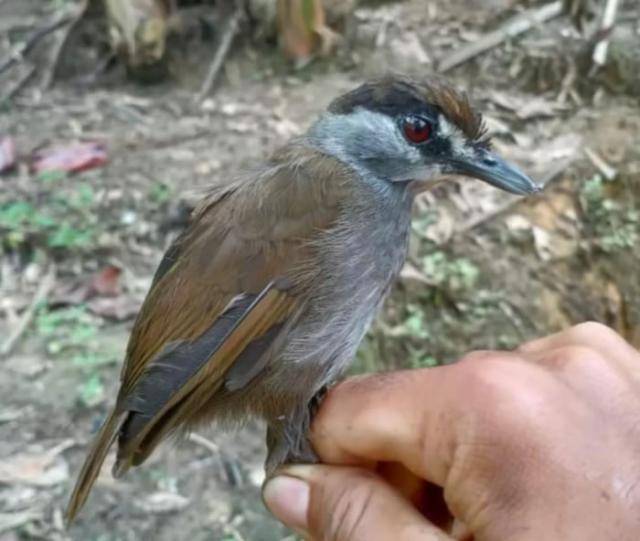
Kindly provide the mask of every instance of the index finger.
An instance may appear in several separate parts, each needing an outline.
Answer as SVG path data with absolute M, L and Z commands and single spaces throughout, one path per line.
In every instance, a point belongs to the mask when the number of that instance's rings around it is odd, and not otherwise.
M 324 463 L 361 466 L 379 462 L 399 462 L 416 476 L 443 487 L 454 462 L 459 457 L 456 453 L 461 444 L 488 448 L 505 443 L 497 440 L 503 437 L 509 446 L 525 445 L 523 431 L 527 429 L 527 417 L 541 414 L 540 408 L 547 408 L 536 396 L 527 397 L 533 385 L 536 390 L 548 388 L 550 377 L 541 367 L 523 361 L 516 353 L 474 354 L 474 358 L 454 365 L 418 370 L 411 370 L 353 378 L 338 385 L 329 392 L 314 420 L 311 432 L 311 441 L 318 456 Z M 525 412 L 513 410 L 514 393 L 526 403 Z
M 444 398 L 440 392 L 430 392 L 429 388 L 442 389 L 447 369 L 435 368 L 430 370 L 428 376 L 420 371 L 400 372 L 359 377 L 348 380 L 330 390 L 314 420 L 311 432 L 311 440 L 315 450 L 324 463 L 333 464 L 362 465 L 370 461 L 400 462 L 415 474 L 434 482 L 443 479 L 445 474 L 444 458 L 454 435 L 442 425 L 436 412 L 445 408 Z M 415 398 L 428 396 L 429 406 L 427 410 L 417 406 Z M 435 459 L 426 468 L 423 453 Z

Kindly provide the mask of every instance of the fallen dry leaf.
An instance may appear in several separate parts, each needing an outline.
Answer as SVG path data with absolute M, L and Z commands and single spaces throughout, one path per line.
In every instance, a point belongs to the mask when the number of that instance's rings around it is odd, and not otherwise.
M 41 517 L 41 513 L 29 510 L 15 513 L 0 513 L 0 533 L 8 532 L 9 530 L 13 530 L 30 522 Z M 6 537 L 6 539 L 11 540 L 11 537 Z
M 546 288 L 540 289 L 540 294 L 536 301 L 537 306 L 541 309 L 541 319 L 545 321 L 550 328 L 560 329 L 572 326 L 572 321 L 563 304 L 564 299 L 561 293 Z
M 121 294 L 120 280 L 122 273 L 122 269 L 114 265 L 109 265 L 88 278 L 82 277 L 70 283 L 62 284 L 50 297 L 50 305 L 55 306 L 66 306 L 79 304 L 96 297 L 115 297 Z
M 138 69 L 145 66 L 154 66 L 161 62 L 165 54 L 167 37 L 169 29 L 168 23 L 170 14 L 169 3 L 155 0 L 106 0 L 104 4 L 107 17 L 111 30 L 110 32 L 113 50 L 125 59 L 130 69 Z
M 406 262 L 402 269 L 400 273 L 400 279 L 405 282 L 415 282 L 419 284 L 426 285 L 433 285 L 433 282 L 426 277 L 424 273 L 419 270 L 416 266 L 409 262 Z
M 137 299 L 124 294 L 117 297 L 99 297 L 91 299 L 87 303 L 87 307 L 90 312 L 101 317 L 118 321 L 124 321 L 134 317 L 138 313 L 141 302 Z
M 514 232 L 529 231 L 532 229 L 532 223 L 528 219 L 523 216 L 518 214 L 513 215 L 509 216 L 504 220 L 505 224 L 509 230 Z
M 33 455 L 29 456 L 23 456 L 11 457 L 0 466 L 0 482 L 5 483 L 20 483 L 43 487 L 54 486 L 65 482 L 69 477 L 69 471 L 68 464 L 61 458 L 52 458 L 47 455 Z
M 624 336 L 627 330 L 625 311 L 625 305 L 623 296 L 617 284 L 609 280 L 604 291 L 604 295 L 606 302 L 609 315 L 613 321 L 609 324 L 618 332 Z
M 16 161 L 16 157 L 15 144 L 12 138 L 8 137 L 0 137 L 0 173 L 7 171 L 11 169 L 15 166 Z
M 141 510 L 147 513 L 160 514 L 175 512 L 180 511 L 187 507 L 189 503 L 188 499 L 178 494 L 167 492 L 156 492 L 146 497 L 140 501 L 136 502 L 136 506 Z
M 324 7 L 321 0 L 277 0 L 277 12 L 281 46 L 286 56 L 297 63 L 302 65 L 309 61 L 316 53 L 321 52 L 326 55 L 336 39 L 335 34 L 327 27 Z
M 524 96 L 518 96 L 497 91 L 492 91 L 489 98 L 497 105 L 505 109 L 515 112 L 520 119 L 526 120 L 538 117 L 553 117 L 566 108 L 554 101 L 546 100 L 545 98 L 528 95 Z
M 578 154 L 582 144 L 582 137 L 576 133 L 567 133 L 551 139 L 540 141 L 532 140 L 530 146 L 522 144 L 514 145 L 505 143 L 499 139 L 493 141 L 495 149 L 498 153 L 517 163 L 527 171 L 533 174 L 540 174 L 549 169 L 553 161 L 559 162 L 573 158 Z
M 549 232 L 539 227 L 534 226 L 532 229 L 533 236 L 535 249 L 538 256 L 542 261 L 548 261 L 552 258 L 551 241 L 551 237 Z
M 99 296 L 108 297 L 114 297 L 120 293 L 120 278 L 122 274 L 122 269 L 114 265 L 109 265 L 93 276 L 89 288 L 89 292 Z
M 93 142 L 87 143 L 77 143 L 66 146 L 60 146 L 48 148 L 38 152 L 35 156 L 32 166 L 35 173 L 49 172 L 54 171 L 61 171 L 71 173 L 76 173 L 103 166 L 107 161 L 107 153 L 105 147 L 101 143 Z
M 47 360 L 36 355 L 18 354 L 12 354 L 5 362 L 5 367 L 8 372 L 28 378 L 34 378 L 47 369 Z M 21 416 L 26 413 L 25 409 L 19 410 Z
M 0 487 L 0 508 L 5 512 L 17 512 L 29 508 L 33 509 L 35 504 L 42 492 L 33 487 L 16 485 Z
M 394 67 L 400 71 L 408 70 L 410 66 L 414 68 L 431 64 L 431 59 L 421 42 L 416 33 L 412 32 L 406 32 L 400 36 L 391 40 L 388 47 L 390 53 L 393 55 Z
M 69 477 L 69 468 L 67 462 L 59 454 L 76 443 L 72 440 L 66 440 L 54 448 L 44 452 L 19 454 L 0 462 L 0 483 L 11 484 L 23 484 L 41 487 L 48 487 L 58 485 L 66 481 Z
M 4 410 L 0 410 L 0 424 L 11 422 L 19 419 L 23 414 L 23 410 L 19 409 L 8 409 Z

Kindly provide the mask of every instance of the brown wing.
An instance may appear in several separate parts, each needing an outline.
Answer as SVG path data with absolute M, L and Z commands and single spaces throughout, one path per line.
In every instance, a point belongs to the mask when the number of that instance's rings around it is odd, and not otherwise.
M 67 515 L 70 521 L 85 501 L 110 446 L 119 434 L 118 474 L 143 461 L 167 433 L 189 422 L 201 405 L 225 384 L 225 375 L 234 367 L 228 386 L 239 389 L 259 373 L 263 354 L 292 315 L 303 306 L 306 291 L 311 287 L 315 269 L 313 240 L 336 221 L 348 189 L 349 173 L 338 163 L 309 149 L 291 146 L 275 155 L 264 173 L 250 176 L 213 193 L 195 213 L 192 224 L 168 251 L 158 271 L 132 332 L 121 377 L 122 383 L 115 410 L 104 425 L 86 461 L 69 504 Z
M 216 191 L 196 210 L 192 225 L 167 252 L 132 331 L 122 377 L 122 395 L 133 386 L 148 362 L 168 343 L 176 339 L 187 340 L 202 335 L 236 295 L 257 294 L 271 281 L 292 272 L 310 255 L 303 252 L 310 240 L 333 221 L 343 199 L 346 172 L 338 162 L 307 149 L 285 149 L 274 157 L 269 169 L 261 174 L 248 177 Z
M 277 283 L 271 283 L 258 296 L 244 295 L 219 317 L 203 335 L 192 341 L 186 341 L 170 346 L 152 361 L 138 383 L 123 401 L 122 408 L 128 412 L 128 417 L 120 431 L 118 456 L 114 471 L 118 475 L 125 472 L 131 465 L 138 465 L 144 461 L 165 435 L 197 418 L 202 418 L 201 408 L 226 382 L 225 375 L 251 344 L 262 344 L 262 351 L 256 351 L 253 361 L 259 364 L 268 347 L 263 339 L 270 336 L 271 329 L 280 330 L 298 303 L 298 299 L 279 289 Z

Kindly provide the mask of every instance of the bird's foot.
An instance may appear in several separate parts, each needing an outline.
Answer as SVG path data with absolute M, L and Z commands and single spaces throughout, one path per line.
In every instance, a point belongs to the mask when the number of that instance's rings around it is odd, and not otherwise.
M 265 468 L 268 476 L 272 475 L 280 466 L 287 464 L 311 464 L 318 463 L 319 459 L 308 437 L 312 421 L 319 409 L 322 401 L 327 393 L 329 387 L 322 387 L 312 398 L 306 406 L 302 406 L 287 418 L 278 420 L 269 424 L 267 435 L 268 456 L 266 461 Z

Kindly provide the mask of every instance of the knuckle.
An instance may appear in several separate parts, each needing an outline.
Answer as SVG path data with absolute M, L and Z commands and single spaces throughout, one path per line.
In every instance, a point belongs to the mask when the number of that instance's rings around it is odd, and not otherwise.
M 471 363 L 466 366 L 462 374 L 461 389 L 466 390 L 464 400 L 471 400 L 474 411 L 484 439 L 493 444 L 518 441 L 528 446 L 532 440 L 538 440 L 539 433 L 536 429 L 537 422 L 532 422 L 532 418 L 546 408 L 548 386 L 547 375 L 535 368 L 524 363 L 515 363 L 505 359 L 491 359 L 481 363 Z
M 567 346 L 548 352 L 545 356 L 542 362 L 547 365 L 566 370 L 572 370 L 576 369 L 581 370 L 596 366 L 602 366 L 607 363 L 606 359 L 597 351 L 588 346 L 581 346 Z
M 534 340 L 527 341 L 517 346 L 514 351 L 515 353 L 523 356 L 526 358 L 528 354 L 538 349 L 540 345 L 545 339 L 545 338 L 532 339 Z
M 505 359 L 497 359 L 483 352 L 474 352 L 464 357 L 458 368 L 459 386 L 461 390 L 467 390 L 471 397 L 476 397 L 480 399 L 481 404 L 489 404 L 509 397 L 512 393 L 514 378 L 518 379 L 516 372 L 521 368 Z
M 487 350 L 478 350 L 467 353 L 460 359 L 458 364 L 476 364 L 489 363 L 496 358 L 497 354 L 495 352 Z
M 619 341 L 619 335 L 609 327 L 601 323 L 593 321 L 589 321 L 587 322 L 581 323 L 575 326 L 569 331 L 577 340 L 584 341 L 587 343 L 603 340 L 614 340 Z

